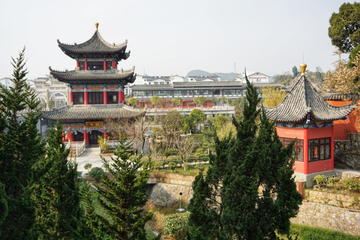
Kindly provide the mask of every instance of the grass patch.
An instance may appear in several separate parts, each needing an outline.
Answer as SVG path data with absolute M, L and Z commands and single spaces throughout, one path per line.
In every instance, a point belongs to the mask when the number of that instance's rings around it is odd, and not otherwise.
M 312 227 L 304 225 L 295 224 L 291 224 L 290 231 L 291 236 L 294 238 L 298 233 L 298 240 L 359 240 L 360 236 L 356 236 L 337 231 L 330 230 L 318 227 Z M 288 238 L 287 237 L 282 235 L 281 239 L 287 240 Z

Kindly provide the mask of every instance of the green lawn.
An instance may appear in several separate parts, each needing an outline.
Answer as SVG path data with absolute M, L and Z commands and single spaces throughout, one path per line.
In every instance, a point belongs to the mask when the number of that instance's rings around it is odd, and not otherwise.
M 291 224 L 291 228 L 290 233 L 293 238 L 298 234 L 298 240 L 360 240 L 360 236 L 356 236 L 348 234 L 343 233 L 338 231 L 334 231 L 322 228 L 316 227 L 310 227 L 305 225 Z M 289 239 L 285 236 L 281 236 L 281 239 L 285 239 L 283 240 Z

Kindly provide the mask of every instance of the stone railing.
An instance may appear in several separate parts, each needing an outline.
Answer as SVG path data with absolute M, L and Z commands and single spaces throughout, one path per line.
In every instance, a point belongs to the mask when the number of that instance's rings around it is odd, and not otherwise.
M 166 115 L 167 113 L 168 112 L 172 110 L 176 110 L 180 112 L 182 114 L 188 114 L 194 109 L 198 109 L 202 111 L 207 114 L 213 114 L 234 113 L 235 111 L 235 107 L 231 106 L 214 106 L 210 107 L 195 107 L 191 108 L 185 107 L 163 108 L 156 108 L 146 109 L 146 115 L 156 115 L 154 114 L 162 115 Z
M 68 141 L 65 145 L 65 149 L 70 149 L 71 143 L 69 139 Z
M 79 144 L 80 143 L 76 143 L 76 156 L 80 156 L 83 152 L 84 154 L 86 144 L 85 143 L 85 139 L 83 142 Z

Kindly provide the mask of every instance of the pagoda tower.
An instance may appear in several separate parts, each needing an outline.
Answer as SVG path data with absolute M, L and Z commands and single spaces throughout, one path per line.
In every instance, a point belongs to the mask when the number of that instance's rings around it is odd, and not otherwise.
M 278 106 L 271 108 L 265 108 L 267 117 L 275 122 L 276 130 L 278 135 L 283 142 L 284 146 L 288 145 L 292 140 L 296 139 L 295 148 L 297 154 L 294 169 L 296 180 L 305 180 L 307 188 L 314 184 L 313 177 L 319 174 L 329 176 L 334 176 L 334 128 L 333 121 L 343 119 L 355 109 L 355 102 L 349 104 L 344 106 L 332 106 L 326 102 L 310 81 L 305 77 L 306 64 L 301 64 L 300 67 L 302 74 L 300 78 L 296 81 L 291 89 L 284 99 Z
M 135 79 L 134 68 L 128 70 L 118 69 L 118 63 L 122 60 L 126 60 L 129 56 L 131 52 L 126 52 L 127 45 L 127 41 L 119 45 L 107 43 L 101 36 L 98 30 L 99 23 L 95 23 L 96 30 L 92 37 L 84 43 L 71 45 L 62 43 L 58 40 L 58 45 L 63 52 L 70 57 L 76 60 L 76 66 L 75 70 L 67 71 L 57 71 L 49 67 L 51 75 L 59 81 L 67 83 L 69 88 L 69 104 L 65 107 L 42 113 L 44 118 L 55 121 L 59 119 L 63 125 L 67 140 L 72 141 L 85 141 L 86 144 L 96 145 L 98 136 L 108 137 L 107 131 L 118 130 L 122 126 L 116 126 L 115 122 L 126 122 L 122 127 L 129 129 L 131 123 L 134 122 L 134 118 L 145 114 L 145 111 L 141 109 L 135 109 L 125 105 L 124 86 L 129 83 L 133 83 Z

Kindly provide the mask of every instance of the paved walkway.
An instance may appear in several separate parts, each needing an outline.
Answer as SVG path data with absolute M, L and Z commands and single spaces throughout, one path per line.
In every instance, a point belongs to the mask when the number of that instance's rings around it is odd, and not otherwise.
M 89 163 L 92 164 L 92 168 L 94 167 L 98 167 L 102 168 L 103 162 L 102 164 L 102 160 L 100 157 L 100 148 L 98 147 L 87 147 L 82 155 L 78 157 L 76 157 L 76 161 L 78 165 L 78 171 L 81 171 L 83 175 L 88 172 L 88 171 L 84 169 L 85 164 Z M 104 158 L 107 160 L 111 160 L 110 156 L 105 156 Z

